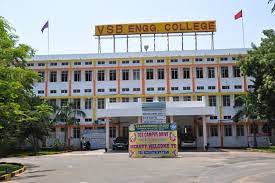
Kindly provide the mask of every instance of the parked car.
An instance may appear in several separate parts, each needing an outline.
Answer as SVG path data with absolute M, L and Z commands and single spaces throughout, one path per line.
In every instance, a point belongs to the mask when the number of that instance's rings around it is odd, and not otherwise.
M 181 148 L 185 148 L 189 147 L 194 148 L 196 147 L 196 140 L 192 135 L 188 134 L 185 134 L 181 135 L 181 145 L 180 143 Z
M 123 150 L 127 150 L 128 148 L 128 138 L 122 137 L 117 137 L 117 138 L 113 140 L 113 142 L 112 149 L 115 150 L 121 149 Z

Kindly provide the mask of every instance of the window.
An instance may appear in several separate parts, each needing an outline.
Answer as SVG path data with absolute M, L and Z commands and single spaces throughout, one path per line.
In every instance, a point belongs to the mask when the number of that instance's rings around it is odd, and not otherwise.
M 153 102 L 153 97 L 148 97 L 147 99 L 146 97 L 146 102 Z
M 116 88 L 111 88 L 110 87 L 109 92 L 116 92 Z
M 97 75 L 97 80 L 100 81 L 104 81 L 105 79 L 105 71 L 103 70 L 98 70 Z
M 176 87 L 171 87 L 172 92 L 173 91 L 176 91 L 180 88 Z
M 73 138 L 80 138 L 80 128 L 79 127 L 77 128 L 73 128 Z
M 133 60 L 132 62 L 133 64 L 137 64 L 141 62 L 138 60 Z
M 197 101 L 202 101 L 202 96 L 197 96 Z
M 146 63 L 153 63 L 153 60 L 146 60 Z
M 92 99 L 88 98 L 90 99 L 85 99 L 85 109 L 91 109 L 92 107 Z
M 234 66 L 233 69 L 233 76 L 236 77 L 240 77 L 241 76 L 240 73 L 240 67 L 238 67 Z
M 204 86 L 197 86 L 197 90 L 204 90 Z
M 191 101 L 191 96 L 183 96 L 183 101 Z
M 224 132 L 225 136 L 232 136 L 232 126 L 230 125 L 224 125 Z
M 110 70 L 109 73 L 109 80 L 111 81 L 115 81 L 116 79 L 116 70 Z
M 68 82 L 68 71 L 61 71 L 61 82 Z
M 185 58 L 181 60 L 183 61 L 181 62 L 189 62 L 191 60 L 187 58 Z
M 227 86 L 222 86 L 222 89 L 230 89 L 230 86 L 226 85 Z
M 85 65 L 92 65 L 92 62 L 85 62 Z
M 203 135 L 203 127 L 204 126 L 200 125 L 198 127 L 198 133 L 199 137 L 202 137 Z
M 259 130 L 258 125 L 256 124 L 251 124 L 250 127 L 250 133 L 252 134 L 256 133 L 257 134 Z
M 188 87 L 183 87 L 183 90 L 191 90 L 191 87 L 187 86 Z
M 164 59 L 159 59 L 158 58 L 157 63 L 164 63 Z
M 104 109 L 105 107 L 105 99 L 104 98 L 100 98 L 98 99 L 97 100 L 97 109 Z
M 85 118 L 85 122 L 92 122 L 92 118 Z M 85 130 L 91 130 L 91 128 L 90 127 L 86 127 Z
M 212 58 L 207 58 L 207 61 L 214 61 L 216 59 Z
M 40 78 L 41 79 L 37 82 L 44 82 L 45 80 L 45 72 L 41 71 L 39 72 L 38 73 L 38 74 Z
M 125 103 L 129 102 L 129 98 L 123 97 L 122 100 L 123 103 Z
M 75 89 L 74 88 L 73 93 L 80 93 L 80 89 Z
M 176 68 L 171 68 L 171 79 L 178 79 L 178 69 Z
M 134 97 L 133 100 L 133 102 L 138 102 L 138 98 L 136 97 Z
M 34 66 L 34 63 L 28 63 L 27 66 L 30 67 Z
M 116 61 L 109 61 L 110 66 L 111 65 L 115 65 L 116 63 Z
M 84 92 L 87 93 L 91 93 L 93 91 L 90 89 L 85 89 Z
M 50 106 L 56 106 L 56 99 L 50 99 L 48 102 Z
M 228 57 L 221 57 L 221 61 L 227 61 L 228 59 Z
M 128 60 L 124 60 L 123 59 L 122 64 L 129 64 L 129 61 Z
M 161 102 L 165 102 L 165 97 L 158 97 L 158 101 Z
M 81 71 L 74 71 L 74 81 L 76 82 L 80 82 L 81 80 Z
M 222 96 L 223 106 L 230 106 L 230 95 L 224 95 Z
M 154 78 L 154 73 L 153 69 L 147 69 L 146 72 L 146 79 L 149 80 L 153 80 Z
M 190 68 L 183 68 L 183 79 L 190 79 Z
M 140 70 L 138 69 L 133 69 L 133 80 L 140 80 Z
M 60 101 L 61 105 L 62 106 L 66 106 L 68 103 L 68 99 L 61 99 L 61 103 Z
M 229 76 L 228 71 L 228 67 L 221 67 L 221 77 L 224 78 L 228 78 Z
M 157 70 L 158 74 L 158 78 L 159 80 L 164 79 L 165 79 L 164 69 L 159 69 Z
M 57 66 L 57 63 L 50 63 L 50 66 Z
M 248 89 L 250 89 L 250 90 L 254 89 L 254 86 L 252 85 L 248 85 Z
M 230 120 L 231 118 L 231 116 L 229 115 L 227 115 L 225 116 L 224 117 L 225 120 Z
M 236 59 L 236 57 L 232 57 L 232 60 L 235 61 Z
M 86 71 L 85 72 L 85 81 L 92 81 L 92 71 L 90 70 Z
M 171 63 L 177 63 L 178 61 L 178 59 L 171 59 Z
M 165 87 L 158 87 L 158 91 L 165 91 Z
M 74 65 L 81 65 L 81 62 L 74 62 Z
M 210 128 L 210 132 L 212 137 L 218 136 L 218 129 L 217 125 L 211 125 Z
M 67 66 L 68 64 L 68 62 L 62 62 L 61 65 L 63 66 Z
M 217 118 L 217 116 L 210 116 L 211 121 L 212 120 L 216 120 Z
M 57 82 L 57 71 L 51 71 L 50 74 L 50 82 Z
M 240 97 L 240 95 L 234 95 L 234 105 L 237 106 L 242 106 L 243 105 L 243 101 L 242 100 Z
M 244 125 L 236 125 L 236 136 L 244 136 Z
M 73 99 L 73 108 L 76 109 L 80 109 L 81 105 L 81 103 L 80 99 Z
M 147 91 L 154 91 L 154 88 L 150 87 L 151 88 L 147 88 Z
M 234 85 L 234 88 L 237 89 L 242 89 L 242 85 Z
M 44 90 L 38 90 L 38 94 L 44 94 Z
M 66 90 L 61 90 L 61 94 L 62 92 L 63 94 L 69 92 Z
M 208 96 L 208 100 L 209 106 L 216 106 L 217 105 L 216 100 L 216 96 Z
M 45 63 L 38 63 L 38 66 L 41 67 L 45 66 Z
M 196 78 L 203 78 L 203 68 L 196 68 Z
M 140 91 L 140 88 L 133 88 L 133 91 Z
M 208 89 L 211 90 L 215 90 L 216 88 L 216 86 L 208 86 Z
M 179 96 L 176 96 L 172 97 L 172 98 L 174 102 L 179 101 Z
M 97 64 L 100 65 L 104 65 L 105 63 L 105 61 L 98 61 Z
M 131 90 L 128 88 L 122 88 L 122 92 L 129 92 Z
M 97 89 L 97 92 L 105 92 L 105 89 Z
M 204 60 L 201 58 L 195 58 L 195 61 L 198 62 L 200 62 Z
M 208 67 L 208 78 L 215 78 L 215 68 L 213 67 Z
M 122 80 L 129 80 L 129 70 L 122 70 Z
M 109 132 L 109 137 L 112 138 L 116 138 L 116 127 L 110 127 Z
M 116 98 L 110 98 L 109 101 L 109 103 L 116 103 Z

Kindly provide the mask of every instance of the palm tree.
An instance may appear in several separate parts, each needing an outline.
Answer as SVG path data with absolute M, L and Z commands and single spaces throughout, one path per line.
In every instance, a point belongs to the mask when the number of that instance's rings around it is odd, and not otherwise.
M 64 148 L 67 149 L 69 145 L 68 136 L 68 129 L 69 125 L 72 125 L 79 124 L 76 117 L 79 116 L 86 118 L 86 113 L 79 109 L 76 109 L 74 103 L 67 103 L 67 104 L 57 108 L 56 112 L 57 111 L 55 115 L 54 120 L 56 122 L 64 121 L 65 124 L 64 129 L 65 133 L 64 138 Z
M 253 145 L 255 149 L 257 147 L 256 128 L 256 119 L 257 121 L 259 114 L 258 116 L 257 110 L 255 106 L 257 106 L 256 103 L 257 102 L 255 94 L 254 94 L 250 92 L 245 95 L 247 96 L 238 96 L 237 99 L 242 105 L 240 109 L 238 111 L 233 117 L 233 121 L 237 122 L 242 121 L 246 121 L 244 122 L 251 121 L 252 121 L 253 137 L 254 144 Z
M 272 14 L 275 10 L 275 2 L 273 0 L 269 0 L 268 3 L 269 4 L 273 3 L 274 2 L 273 6 L 271 12 L 272 10 Z

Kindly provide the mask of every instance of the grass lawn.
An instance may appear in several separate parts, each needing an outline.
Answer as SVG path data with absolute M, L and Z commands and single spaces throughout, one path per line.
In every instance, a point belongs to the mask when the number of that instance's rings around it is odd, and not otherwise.
M 6 170 L 8 168 L 9 173 L 19 169 L 23 167 L 19 165 L 9 164 L 0 164 L 0 176 L 6 174 L 7 173 Z
M 271 146 L 269 147 L 264 147 L 254 148 L 250 148 L 249 150 L 257 152 L 264 152 L 275 153 L 275 146 Z
M 59 150 L 48 149 L 44 150 L 43 149 L 37 152 L 36 153 L 30 150 L 20 151 L 16 151 L 12 152 L 7 155 L 3 156 L 6 157 L 17 157 L 32 156 L 50 155 L 64 153 L 64 152 L 68 152 L 69 151 Z

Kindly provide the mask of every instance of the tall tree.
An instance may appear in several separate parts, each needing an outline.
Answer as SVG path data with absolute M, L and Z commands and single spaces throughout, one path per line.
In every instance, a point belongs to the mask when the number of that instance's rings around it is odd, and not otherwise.
M 68 134 L 69 126 L 72 125 L 78 125 L 79 123 L 77 119 L 78 116 L 86 117 L 86 113 L 81 110 L 77 109 L 74 103 L 69 102 L 69 103 L 66 104 L 60 107 L 57 107 L 57 108 L 54 120 L 56 122 L 64 122 L 64 147 L 65 149 L 69 148 L 70 144 Z

